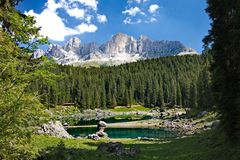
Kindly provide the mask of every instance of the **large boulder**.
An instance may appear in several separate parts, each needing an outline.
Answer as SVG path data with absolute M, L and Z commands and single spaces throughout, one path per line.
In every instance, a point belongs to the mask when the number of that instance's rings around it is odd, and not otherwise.
M 97 133 L 96 131 L 96 135 L 98 135 L 100 137 L 108 137 L 108 134 L 107 133 L 102 131 L 98 131 Z
M 97 127 L 99 131 L 105 131 L 103 130 L 107 127 L 107 123 L 103 121 L 99 121 Z
M 57 137 L 62 138 L 73 138 L 65 129 L 63 125 L 62 125 L 60 121 L 56 121 L 55 123 L 52 121 L 51 120 L 48 124 L 44 124 L 40 127 L 42 128 L 37 132 L 40 134 L 46 134 L 48 135 Z
M 98 146 L 97 150 L 101 152 L 105 152 L 106 154 L 106 152 L 113 153 L 119 153 L 123 151 L 124 149 L 123 144 L 119 142 L 112 142 L 108 143 L 102 143 Z
M 99 121 L 97 126 L 98 132 L 95 133 L 100 137 L 107 137 L 108 135 L 108 134 L 104 132 L 106 127 L 107 127 L 107 123 L 103 121 Z
M 111 142 L 107 143 L 102 143 L 98 146 L 97 151 L 98 151 L 102 153 L 106 153 L 113 154 L 120 156 L 134 156 L 138 154 L 139 152 L 140 154 L 140 149 L 137 147 L 132 147 L 128 149 L 125 149 L 122 143 L 118 142 Z
M 103 121 L 99 121 L 97 125 L 97 127 L 98 131 L 94 134 L 92 134 L 88 135 L 88 137 L 89 139 L 98 140 L 101 138 L 108 137 L 108 134 L 105 132 L 104 131 L 107 126 L 107 123 Z

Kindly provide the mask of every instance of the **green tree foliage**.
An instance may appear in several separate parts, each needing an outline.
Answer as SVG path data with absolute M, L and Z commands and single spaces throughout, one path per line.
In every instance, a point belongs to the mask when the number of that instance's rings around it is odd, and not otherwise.
M 40 44 L 46 42 L 46 39 L 38 35 L 39 28 L 34 27 L 35 22 L 33 18 L 24 15 L 16 11 L 14 7 L 20 1 L 12 0 L 1 0 L 0 3 L 0 58 L 0 124 L 0 159 L 28 159 L 31 155 L 27 143 L 32 131 L 32 126 L 42 122 L 41 115 L 42 111 L 41 109 L 42 105 L 33 93 L 27 92 L 29 84 L 33 81 L 34 77 L 39 74 L 36 71 L 42 62 L 41 60 L 31 60 L 32 51 Z
M 197 81 L 198 91 L 198 101 L 197 99 L 198 106 L 201 106 L 202 108 L 202 109 L 206 110 L 214 106 L 213 96 L 212 85 L 212 74 L 210 70 L 212 61 L 212 55 L 208 52 L 210 51 L 205 51 L 203 55 L 202 54 L 203 58 L 202 67 L 202 71 L 199 76 L 198 83 Z
M 215 92 L 216 102 L 219 110 L 221 114 L 223 125 L 227 135 L 235 142 L 239 141 L 240 137 L 240 72 L 240 44 L 239 46 L 240 38 L 240 0 L 223 0 L 219 1 L 213 0 L 208 0 L 208 7 L 206 10 L 212 20 L 212 28 L 209 32 L 209 34 L 204 40 L 205 44 L 210 47 L 210 51 L 213 56 L 213 88 Z
M 211 92 L 207 92 L 199 93 L 200 88 L 205 90 L 205 85 L 209 87 L 210 79 L 204 79 L 205 77 L 198 78 L 203 75 L 205 63 L 204 58 L 198 55 L 193 56 L 187 56 L 165 57 L 137 62 L 118 66 L 97 68 L 84 68 L 69 66 L 61 66 L 56 65 L 56 69 L 50 70 L 55 74 L 63 76 L 50 86 L 43 81 L 36 81 L 31 86 L 31 90 L 38 90 L 39 94 L 42 95 L 42 102 L 46 104 L 52 103 L 53 104 L 75 103 L 81 108 L 98 108 L 113 107 L 119 105 L 130 106 L 136 104 L 142 104 L 148 107 L 157 107 L 180 105 L 187 107 L 199 109 L 206 109 L 212 107 L 208 105 L 208 101 L 204 101 L 198 96 L 210 97 Z M 55 95 L 54 102 L 45 97 L 52 97 L 50 96 Z

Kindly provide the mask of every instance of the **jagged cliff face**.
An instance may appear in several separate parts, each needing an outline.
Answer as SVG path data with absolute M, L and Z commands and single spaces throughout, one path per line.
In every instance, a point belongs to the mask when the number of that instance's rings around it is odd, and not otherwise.
M 132 54 L 137 53 L 137 41 L 132 37 L 125 34 L 119 33 L 112 37 L 112 39 L 105 44 L 103 44 L 100 48 L 102 52 L 107 54 L 108 55 L 113 57 L 119 54 Z
M 58 45 L 50 45 L 46 53 L 41 50 L 37 50 L 34 55 L 34 58 L 37 58 L 43 55 L 54 58 L 57 63 L 65 65 L 79 64 L 88 62 L 92 61 L 97 62 L 100 64 L 109 64 L 116 65 L 129 62 L 133 62 L 141 59 L 156 58 L 163 56 L 169 56 L 189 54 L 198 54 L 195 50 L 185 47 L 181 42 L 177 41 L 154 41 L 145 36 L 141 36 L 138 40 L 131 36 L 122 33 L 118 33 L 112 37 L 112 39 L 105 43 L 99 46 L 95 43 L 82 44 L 79 38 L 73 38 L 68 41 L 63 47 Z

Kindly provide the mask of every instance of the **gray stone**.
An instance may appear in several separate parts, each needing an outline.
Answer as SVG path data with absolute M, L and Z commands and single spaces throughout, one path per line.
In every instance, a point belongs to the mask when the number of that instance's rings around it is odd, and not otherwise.
M 99 121 L 98 125 L 102 127 L 107 127 L 107 123 L 103 121 Z
M 99 121 L 97 125 L 98 130 L 99 131 L 94 134 L 92 134 L 88 135 L 88 137 L 89 139 L 98 140 L 101 138 L 106 137 L 108 137 L 108 134 L 104 132 L 105 129 L 107 125 L 107 123 L 103 121 Z
M 96 140 L 100 140 L 100 137 L 96 134 L 90 134 L 90 136 L 89 134 L 87 138 L 89 139 Z
M 102 143 L 98 146 L 97 151 L 102 152 L 100 153 L 105 153 L 114 154 L 120 156 L 134 156 L 138 154 L 139 152 L 140 154 L 140 149 L 136 146 L 132 147 L 128 149 L 125 149 L 122 143 L 118 142 L 112 142 L 108 143 Z
M 107 133 L 102 131 L 98 131 L 97 133 L 96 131 L 96 135 L 98 135 L 100 137 L 108 137 L 108 134 Z
M 60 121 L 56 121 L 55 123 L 52 121 L 51 120 L 48 124 L 44 124 L 42 125 L 40 130 L 37 132 L 40 134 L 46 134 L 48 135 L 57 137 L 62 138 L 73 138 L 64 128 L 64 127 L 61 123 Z
M 68 126 L 68 123 L 66 122 L 62 125 L 64 126 Z
M 100 131 L 104 132 L 105 128 L 107 127 L 107 123 L 103 121 L 99 121 L 97 125 L 97 129 Z

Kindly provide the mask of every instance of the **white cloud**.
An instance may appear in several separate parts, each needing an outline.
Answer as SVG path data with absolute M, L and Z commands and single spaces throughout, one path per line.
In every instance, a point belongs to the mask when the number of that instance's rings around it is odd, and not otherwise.
M 99 29 L 95 26 L 96 25 L 83 23 L 79 25 L 75 28 L 79 31 L 80 34 L 87 32 L 96 32 L 97 29 Z
M 139 7 L 133 7 L 131 8 L 126 10 L 121 13 L 126 14 L 127 14 L 131 16 L 137 16 L 135 15 L 139 14 L 145 15 L 145 13 L 141 11 Z
M 93 9 L 93 10 L 97 10 L 98 0 L 69 0 L 71 3 L 76 2 L 78 2 Z
M 154 4 L 150 5 L 150 6 L 148 10 L 150 13 L 154 13 L 160 8 L 159 5 L 155 4 Z
M 33 10 L 31 10 L 25 14 L 33 16 L 35 17 L 37 22 L 36 25 L 39 27 L 41 27 L 40 34 L 46 36 L 47 36 L 51 39 L 57 41 L 63 41 L 65 37 L 65 36 L 77 34 L 78 33 L 77 30 L 75 30 L 71 28 L 66 27 L 63 22 L 63 19 L 62 19 L 54 12 L 48 9 L 45 9 L 42 13 L 38 14 L 34 13 Z
M 123 21 L 124 24 L 131 24 L 148 23 L 152 23 L 157 21 L 157 18 L 159 14 L 158 9 L 159 11 L 160 7 L 158 4 L 150 4 L 148 7 L 148 2 L 149 4 L 151 0 L 127 0 L 128 3 L 124 11 L 123 9 L 122 14 L 125 14 L 125 18 Z
M 126 17 L 128 18 L 124 19 L 123 23 L 124 21 L 124 24 L 137 24 L 142 23 L 142 20 L 140 19 L 135 20 L 137 21 L 133 21 L 130 17 Z
M 62 7 L 63 6 L 59 3 L 57 3 L 53 0 L 48 0 L 46 4 L 45 2 L 45 7 L 46 7 L 51 11 L 53 12 Z
M 66 13 L 71 17 L 75 17 L 77 19 L 81 20 L 85 20 L 89 23 L 91 22 L 91 18 L 89 18 L 90 16 L 85 13 L 87 13 L 87 9 L 79 8 L 77 4 L 76 3 L 75 4 L 76 0 L 62 0 L 60 1 L 61 7 L 61 8 L 65 9 Z
M 91 15 L 87 15 L 85 18 L 85 20 L 88 22 L 86 23 L 91 23 L 92 17 Z
M 64 23 L 64 19 L 59 16 L 57 12 L 57 9 L 64 8 L 70 16 L 78 18 L 83 18 L 85 13 L 85 12 L 80 9 L 70 9 L 62 4 L 63 3 L 57 3 L 53 0 L 48 0 L 46 4 L 45 5 L 46 8 L 39 14 L 36 13 L 32 10 L 24 13 L 35 17 L 36 21 L 36 26 L 41 27 L 40 34 L 49 37 L 49 39 L 57 41 L 63 41 L 66 36 L 82 34 L 86 32 L 94 32 L 98 29 L 95 25 L 82 23 L 78 26 L 73 28 L 67 27 Z M 90 24 L 91 19 L 91 17 L 89 21 Z
M 144 3 L 149 1 L 151 0 L 128 0 L 128 2 L 127 0 L 128 4 L 135 3 L 133 2 L 140 4 L 142 1 Z
M 141 0 L 128 0 L 128 4 L 129 3 L 137 2 L 135 3 L 141 3 Z
M 157 19 L 153 17 L 151 17 L 149 21 L 150 22 L 152 23 L 157 21 Z
M 138 23 L 136 24 L 143 22 L 141 21 L 143 20 L 139 19 L 134 23 Z
M 124 24 L 135 24 L 146 23 L 147 24 L 157 22 L 157 19 L 155 17 L 151 17 L 147 19 L 143 19 L 139 18 L 138 19 L 131 17 L 126 17 L 123 21 Z
M 84 9 L 74 8 L 70 9 L 72 8 L 66 8 L 66 12 L 70 15 L 68 16 L 74 17 L 78 19 L 83 19 L 85 16 L 85 10 Z
M 128 18 L 124 19 L 123 23 L 124 21 L 124 24 L 130 24 L 131 22 L 132 21 L 130 17 L 126 17 Z
M 103 23 L 107 22 L 107 17 L 105 15 L 97 14 L 97 16 L 98 22 Z

